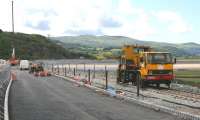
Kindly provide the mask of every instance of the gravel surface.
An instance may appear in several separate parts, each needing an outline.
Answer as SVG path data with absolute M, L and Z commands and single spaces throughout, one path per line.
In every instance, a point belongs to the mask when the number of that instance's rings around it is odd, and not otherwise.
M 142 107 L 133 103 L 128 102 L 109 97 L 101 93 L 95 92 L 87 88 L 81 87 L 75 84 L 66 81 L 60 78 L 54 77 L 35 77 L 31 75 L 24 71 L 16 71 L 17 75 L 17 81 L 14 81 L 11 88 L 9 100 L 9 104 L 10 120 L 178 120 L 178 118 L 168 114 Z

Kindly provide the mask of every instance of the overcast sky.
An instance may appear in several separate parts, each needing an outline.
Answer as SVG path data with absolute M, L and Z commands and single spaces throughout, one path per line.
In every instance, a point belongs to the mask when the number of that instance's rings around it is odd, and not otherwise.
M 46 36 L 50 33 L 50 36 L 79 35 L 106 35 L 125 36 L 138 39 L 149 41 L 155 41 L 176 43 L 191 42 L 195 42 L 200 43 L 199 35 L 200 33 L 200 0 L 14 0 L 15 27 L 15 31 L 20 32 L 41 34 Z M 5 31 L 11 31 L 11 0 L 0 0 L 0 29 L 3 29 Z

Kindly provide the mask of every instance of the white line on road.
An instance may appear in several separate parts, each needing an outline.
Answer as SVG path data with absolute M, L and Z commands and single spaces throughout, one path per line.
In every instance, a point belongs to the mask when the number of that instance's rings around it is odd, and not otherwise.
M 8 101 L 9 93 L 12 82 L 12 77 L 9 82 L 9 84 L 6 90 L 5 98 L 4 103 L 4 120 L 9 120 L 9 116 L 8 105 Z

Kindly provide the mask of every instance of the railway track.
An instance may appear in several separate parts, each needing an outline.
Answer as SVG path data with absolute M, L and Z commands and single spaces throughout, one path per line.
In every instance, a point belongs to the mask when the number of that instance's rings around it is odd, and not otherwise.
M 146 89 L 146 90 L 156 93 L 166 95 L 172 96 L 178 99 L 182 99 L 195 102 L 200 102 L 200 93 L 196 93 L 188 91 L 183 91 L 169 88 L 163 87 L 157 88 L 153 86 L 150 86 L 150 87 Z
M 145 88 L 147 89 L 143 89 L 140 91 L 140 95 L 143 97 L 150 98 L 160 99 L 164 101 L 170 102 L 175 104 L 180 105 L 186 106 L 191 108 L 200 109 L 200 94 L 198 94 L 187 92 L 180 91 L 172 89 L 162 88 L 159 89 L 155 88 Z M 137 93 L 136 88 L 135 86 L 128 85 L 124 86 L 121 86 L 121 85 L 116 88 L 119 90 L 120 90 L 124 91 L 126 95 L 131 96 L 136 96 Z
M 154 92 L 159 94 L 168 95 L 174 97 L 178 99 L 180 99 L 196 102 L 200 102 L 200 94 L 187 92 L 185 91 L 186 92 L 170 89 L 150 89 L 152 88 L 148 89 L 149 91 Z
M 155 98 L 164 99 L 166 99 L 163 97 L 169 98 L 173 98 L 173 100 L 176 100 L 177 98 L 177 102 L 179 100 L 187 101 L 193 103 L 199 103 L 199 106 L 198 106 L 200 109 L 200 94 L 198 93 L 194 93 L 186 91 L 181 91 L 173 89 L 169 89 L 163 86 L 159 88 L 159 89 L 153 86 L 149 86 L 149 87 L 145 89 L 141 89 L 140 94 L 141 95 L 145 97 Z M 137 89 L 136 86 L 134 86 L 129 84 L 125 85 L 115 85 L 114 83 L 110 83 L 111 86 L 115 86 L 113 87 L 117 90 L 120 90 L 126 92 L 126 93 L 131 95 L 135 94 L 135 97 L 137 93 Z M 99 83 L 94 83 L 97 87 L 101 87 L 98 85 L 104 86 L 103 84 Z

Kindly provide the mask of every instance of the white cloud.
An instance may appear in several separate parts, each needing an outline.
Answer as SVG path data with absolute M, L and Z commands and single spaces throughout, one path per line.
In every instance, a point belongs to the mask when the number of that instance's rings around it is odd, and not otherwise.
M 119 35 L 126 36 L 139 39 L 145 39 L 149 36 L 156 33 L 156 31 L 152 26 L 150 23 L 149 19 L 150 17 L 146 11 L 144 9 L 140 8 L 134 7 L 130 0 L 119 0 L 119 1 L 115 10 L 111 15 L 112 16 L 121 23 L 121 26 L 116 28 L 111 28 L 103 29 L 103 32 L 110 35 Z
M 0 13 L 1 17 L 0 22 L 0 29 L 7 30 L 7 31 L 10 30 L 10 32 L 12 28 L 11 25 L 11 2 L 9 1 L 4 0 L 0 0 Z
M 150 24 L 149 20 L 150 16 L 146 13 L 143 11 L 142 10 L 139 14 L 138 18 L 134 23 L 134 27 L 136 28 L 135 32 L 136 31 L 133 35 L 133 37 L 144 39 L 145 39 L 146 36 L 149 36 L 156 33 L 155 27 L 154 29 Z
M 169 24 L 168 29 L 170 32 L 181 33 L 186 32 L 190 32 L 192 29 L 191 28 L 179 14 L 175 12 L 171 11 L 160 11 L 158 12 L 154 12 L 153 15 L 155 15 L 158 19 L 159 20 L 163 22 L 167 22 Z
M 70 35 L 70 33 L 76 34 L 81 34 L 81 32 L 94 34 L 99 33 L 109 35 L 122 35 L 126 36 L 140 39 L 144 39 L 150 35 L 155 34 L 156 30 L 151 26 L 149 19 L 150 15 L 141 8 L 134 7 L 130 0 L 121 0 L 117 1 L 113 0 L 85 0 L 83 1 L 77 0 L 20 0 L 14 0 L 15 18 L 15 25 L 16 31 L 20 32 L 33 33 L 37 33 L 45 35 L 49 34 L 53 36 L 64 35 Z M 0 0 L 0 10 L 1 18 L 0 29 L 11 31 L 11 1 Z M 45 21 L 49 23 L 48 24 L 49 30 L 35 29 L 40 27 L 38 26 L 41 21 Z M 112 20 L 110 22 L 107 20 Z M 106 22 L 108 23 L 101 23 Z M 69 33 L 66 32 L 69 31 Z

